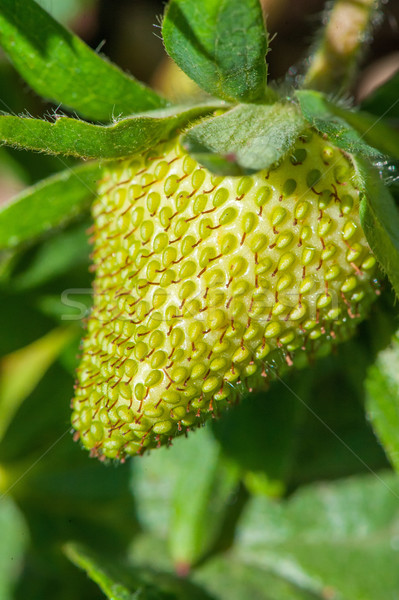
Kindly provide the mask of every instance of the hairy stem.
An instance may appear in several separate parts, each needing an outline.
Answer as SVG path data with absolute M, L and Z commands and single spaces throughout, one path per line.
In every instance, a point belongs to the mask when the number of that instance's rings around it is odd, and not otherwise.
M 312 58 L 304 82 L 304 87 L 315 89 L 325 92 L 340 92 L 351 87 L 359 58 L 369 38 L 373 20 L 377 13 L 381 0 L 335 0 L 331 10 L 327 13 L 326 24 L 323 34 Z

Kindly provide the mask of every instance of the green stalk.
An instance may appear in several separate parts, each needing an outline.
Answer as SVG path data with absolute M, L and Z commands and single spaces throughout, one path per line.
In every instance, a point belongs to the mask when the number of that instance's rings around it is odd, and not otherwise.
M 373 22 L 379 8 L 380 0 L 336 0 L 327 16 L 327 22 L 317 48 L 311 59 L 309 68 L 305 76 L 303 87 L 330 93 L 337 93 L 350 89 L 353 82 L 360 56 L 369 40 Z

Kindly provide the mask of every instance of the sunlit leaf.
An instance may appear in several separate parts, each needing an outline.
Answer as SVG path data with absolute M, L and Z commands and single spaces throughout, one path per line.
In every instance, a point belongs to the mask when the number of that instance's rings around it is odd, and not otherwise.
M 34 90 L 43 97 L 65 106 L 92 120 L 106 122 L 120 116 L 164 106 L 168 103 L 153 91 L 126 74 L 117 67 L 91 50 L 86 44 L 57 22 L 33 0 L 0 0 L 0 44 L 11 59 L 15 67 Z
M 399 482 L 396 476 L 387 473 L 369 475 L 344 480 L 338 483 L 313 485 L 298 491 L 284 503 L 275 503 L 260 496 L 251 500 L 239 525 L 236 540 L 235 554 L 245 563 L 288 578 L 293 583 L 325 598 L 328 592 L 331 598 L 347 598 L 353 600 L 385 600 L 390 597 L 394 598 L 399 586 L 398 554 L 399 542 Z
M 166 50 L 184 72 L 190 77 L 204 90 L 215 96 L 228 100 L 238 100 L 242 102 L 250 102 L 265 99 L 267 68 L 265 58 L 268 46 L 267 35 L 264 25 L 261 7 L 258 0 L 197 0 L 193 2 L 189 0 L 171 0 L 168 5 L 163 23 L 162 31 Z
M 30 345 L 7 356 L 1 360 L 0 385 L 0 439 L 20 404 L 35 387 L 51 364 L 55 360 L 62 349 L 75 335 L 73 328 L 65 328 L 56 329 Z
M 179 570 L 184 570 L 200 559 L 211 548 L 221 531 L 221 524 L 227 511 L 229 500 L 235 496 L 238 480 L 238 473 L 236 469 L 232 469 L 220 455 L 220 448 L 208 427 L 194 433 L 187 439 L 177 439 L 171 448 L 162 448 L 156 452 L 144 457 L 134 466 L 132 484 L 142 523 L 151 531 L 168 538 L 171 555 Z
M 193 575 L 194 581 L 202 584 L 212 597 L 221 600 L 243 600 L 243 598 L 251 598 L 255 600 L 326 600 L 322 593 L 316 594 L 305 589 L 301 584 L 297 585 L 289 576 L 274 574 L 271 570 L 267 572 L 263 569 L 240 560 L 231 553 L 225 556 L 221 555 L 213 558 L 199 568 Z
M 107 598 L 113 600 L 211 600 L 209 596 L 196 586 L 169 574 L 159 573 L 153 568 L 136 567 L 126 562 L 111 560 L 109 557 L 105 558 L 94 552 L 77 544 L 69 543 L 64 548 L 64 552 L 75 565 L 86 571 L 88 575 L 100 588 Z

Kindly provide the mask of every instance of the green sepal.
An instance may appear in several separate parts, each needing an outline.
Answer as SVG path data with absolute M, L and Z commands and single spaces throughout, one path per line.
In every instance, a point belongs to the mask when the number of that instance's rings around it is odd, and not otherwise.
M 183 71 L 205 91 L 224 100 L 246 102 L 262 101 L 265 97 L 267 76 L 267 68 L 265 57 L 268 47 L 268 39 L 261 7 L 258 0 L 195 0 L 171 0 L 166 10 L 162 31 L 165 46 L 168 53 Z
M 334 145 L 352 154 L 359 154 L 374 159 L 379 159 L 392 152 L 395 146 L 395 142 L 392 137 L 387 135 L 388 128 L 382 123 L 376 121 L 370 122 L 364 115 L 345 110 L 335 105 L 326 98 L 322 93 L 309 90 L 299 90 L 295 94 L 299 101 L 302 112 L 306 120 L 321 133 L 326 135 Z
M 187 122 L 212 111 L 218 104 L 218 100 L 210 104 L 203 104 L 189 107 L 185 106 L 169 108 L 146 112 L 117 122 L 108 126 L 96 125 L 83 121 L 63 116 L 58 118 L 53 122 L 32 118 L 23 118 L 11 115 L 0 115 L 0 142 L 14 147 L 34 150 L 44 152 L 48 154 L 62 154 L 87 159 L 114 159 L 126 157 L 148 148 L 170 135 L 173 130 L 183 127 Z
M 53 228 L 64 224 L 88 208 L 96 193 L 97 183 L 101 177 L 102 169 L 98 163 L 90 163 L 63 171 L 44 180 L 24 191 L 7 204 L 3 205 L 0 211 L 0 249 L 13 248 L 40 235 Z
M 388 277 L 399 299 L 399 213 L 392 196 L 381 179 L 378 173 L 366 159 L 358 156 L 352 157 L 357 175 L 359 188 L 362 194 L 360 205 L 360 220 L 369 245 L 381 267 Z
M 236 175 L 242 172 L 250 173 L 270 167 L 281 159 L 287 154 L 297 138 L 305 127 L 306 123 L 295 106 L 288 104 L 275 103 L 268 105 L 261 105 L 247 104 L 239 105 L 222 115 L 204 121 L 190 129 L 182 138 L 182 144 L 195 159 L 210 170 L 224 175 L 228 174 Z
M 0 44 L 11 60 L 17 70 L 32 88 L 40 95 L 56 103 L 60 103 L 91 120 L 109 122 L 114 117 L 126 116 L 138 112 L 165 106 L 169 103 L 152 90 L 125 73 L 92 50 L 81 40 L 56 21 L 33 0 L 0 0 Z

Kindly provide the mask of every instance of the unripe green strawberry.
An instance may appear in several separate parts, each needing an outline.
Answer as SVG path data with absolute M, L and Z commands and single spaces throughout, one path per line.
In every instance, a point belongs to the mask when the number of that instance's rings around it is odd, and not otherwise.
M 293 365 L 301 366 L 316 355 L 326 353 L 331 345 L 348 337 L 374 297 L 373 272 L 375 263 L 359 223 L 359 194 L 353 181 L 354 172 L 349 157 L 310 130 L 300 137 L 288 156 L 272 170 L 239 177 L 214 176 L 181 149 L 177 137 L 131 159 L 112 165 L 100 186 L 100 194 L 94 206 L 94 306 L 88 324 L 73 406 L 73 425 L 84 446 L 100 457 L 121 458 L 167 442 L 235 402 L 245 390 L 258 390 L 276 375 Z

